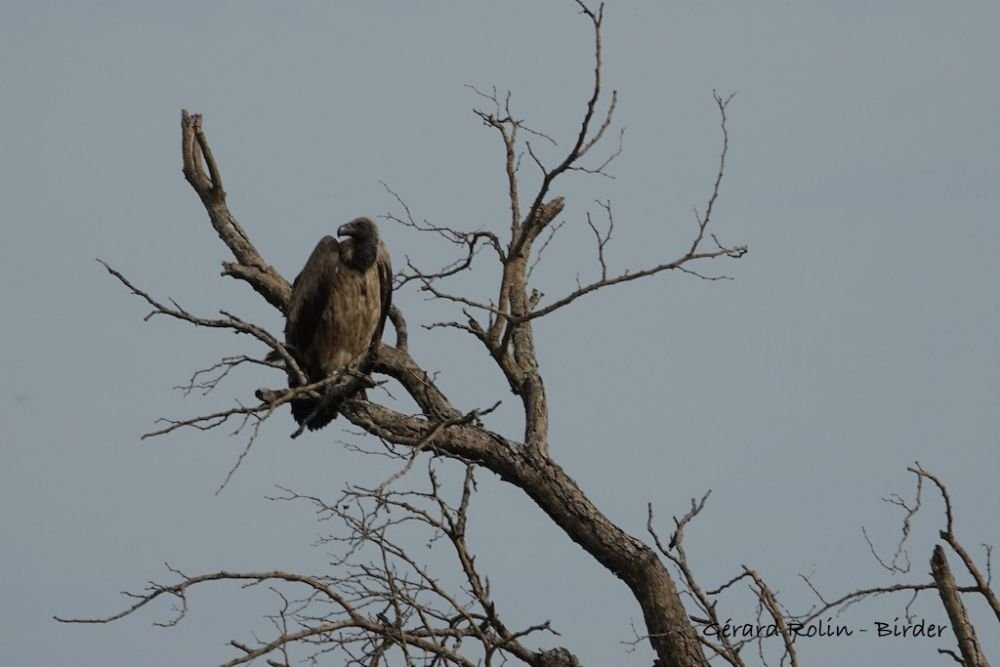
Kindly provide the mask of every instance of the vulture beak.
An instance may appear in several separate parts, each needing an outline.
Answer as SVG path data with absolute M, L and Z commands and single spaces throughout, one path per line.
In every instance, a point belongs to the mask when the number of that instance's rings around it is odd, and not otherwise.
M 338 228 L 337 233 L 338 236 L 351 236 L 357 230 L 353 223 L 346 223 Z

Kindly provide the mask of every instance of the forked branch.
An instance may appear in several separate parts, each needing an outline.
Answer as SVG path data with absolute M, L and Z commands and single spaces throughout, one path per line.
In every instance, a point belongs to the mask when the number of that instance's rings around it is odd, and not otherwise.
M 223 275 L 228 275 L 245 281 L 273 306 L 284 312 L 291 292 L 291 284 L 273 268 L 267 264 L 249 239 L 247 234 L 229 211 L 219 169 L 202 128 L 202 118 L 200 114 L 190 114 L 184 109 L 181 120 L 183 171 L 185 177 L 199 196 L 219 237 L 233 253 L 237 262 L 224 262 Z M 207 164 L 208 173 L 204 172 Z

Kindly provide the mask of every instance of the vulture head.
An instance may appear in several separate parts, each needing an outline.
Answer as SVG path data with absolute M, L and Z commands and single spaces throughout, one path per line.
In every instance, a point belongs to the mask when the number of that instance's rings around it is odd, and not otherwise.
M 379 239 L 378 228 L 372 220 L 366 217 L 360 217 L 339 227 L 337 234 L 341 237 L 347 237 L 353 241 L 353 246 L 348 263 L 358 270 L 366 270 L 374 264 L 378 253 Z
M 345 236 L 352 237 L 362 242 L 367 241 L 374 242 L 378 242 L 378 229 L 375 223 L 370 219 L 366 217 L 360 217 L 339 227 L 338 232 L 338 236 Z

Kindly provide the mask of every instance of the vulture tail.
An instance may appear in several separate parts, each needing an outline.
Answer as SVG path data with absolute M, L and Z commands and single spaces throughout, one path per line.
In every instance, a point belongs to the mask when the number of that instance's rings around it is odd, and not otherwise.
M 296 422 L 302 426 L 303 422 L 311 432 L 325 427 L 337 417 L 340 400 L 304 398 L 291 401 L 292 414 Z

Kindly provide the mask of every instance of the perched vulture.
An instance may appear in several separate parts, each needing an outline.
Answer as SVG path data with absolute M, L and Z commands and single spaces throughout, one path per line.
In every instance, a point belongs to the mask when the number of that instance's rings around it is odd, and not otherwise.
M 349 367 L 365 371 L 381 339 L 391 300 L 392 274 L 388 251 L 380 239 L 377 226 L 371 219 L 360 217 L 340 227 L 337 234 L 347 239 L 339 241 L 331 236 L 323 236 L 294 282 L 288 307 L 285 334 L 286 345 L 311 383 L 323 380 L 336 371 Z M 321 428 L 336 418 L 339 401 L 330 401 L 325 406 L 321 399 L 296 399 L 290 404 L 295 421 L 313 430 Z

